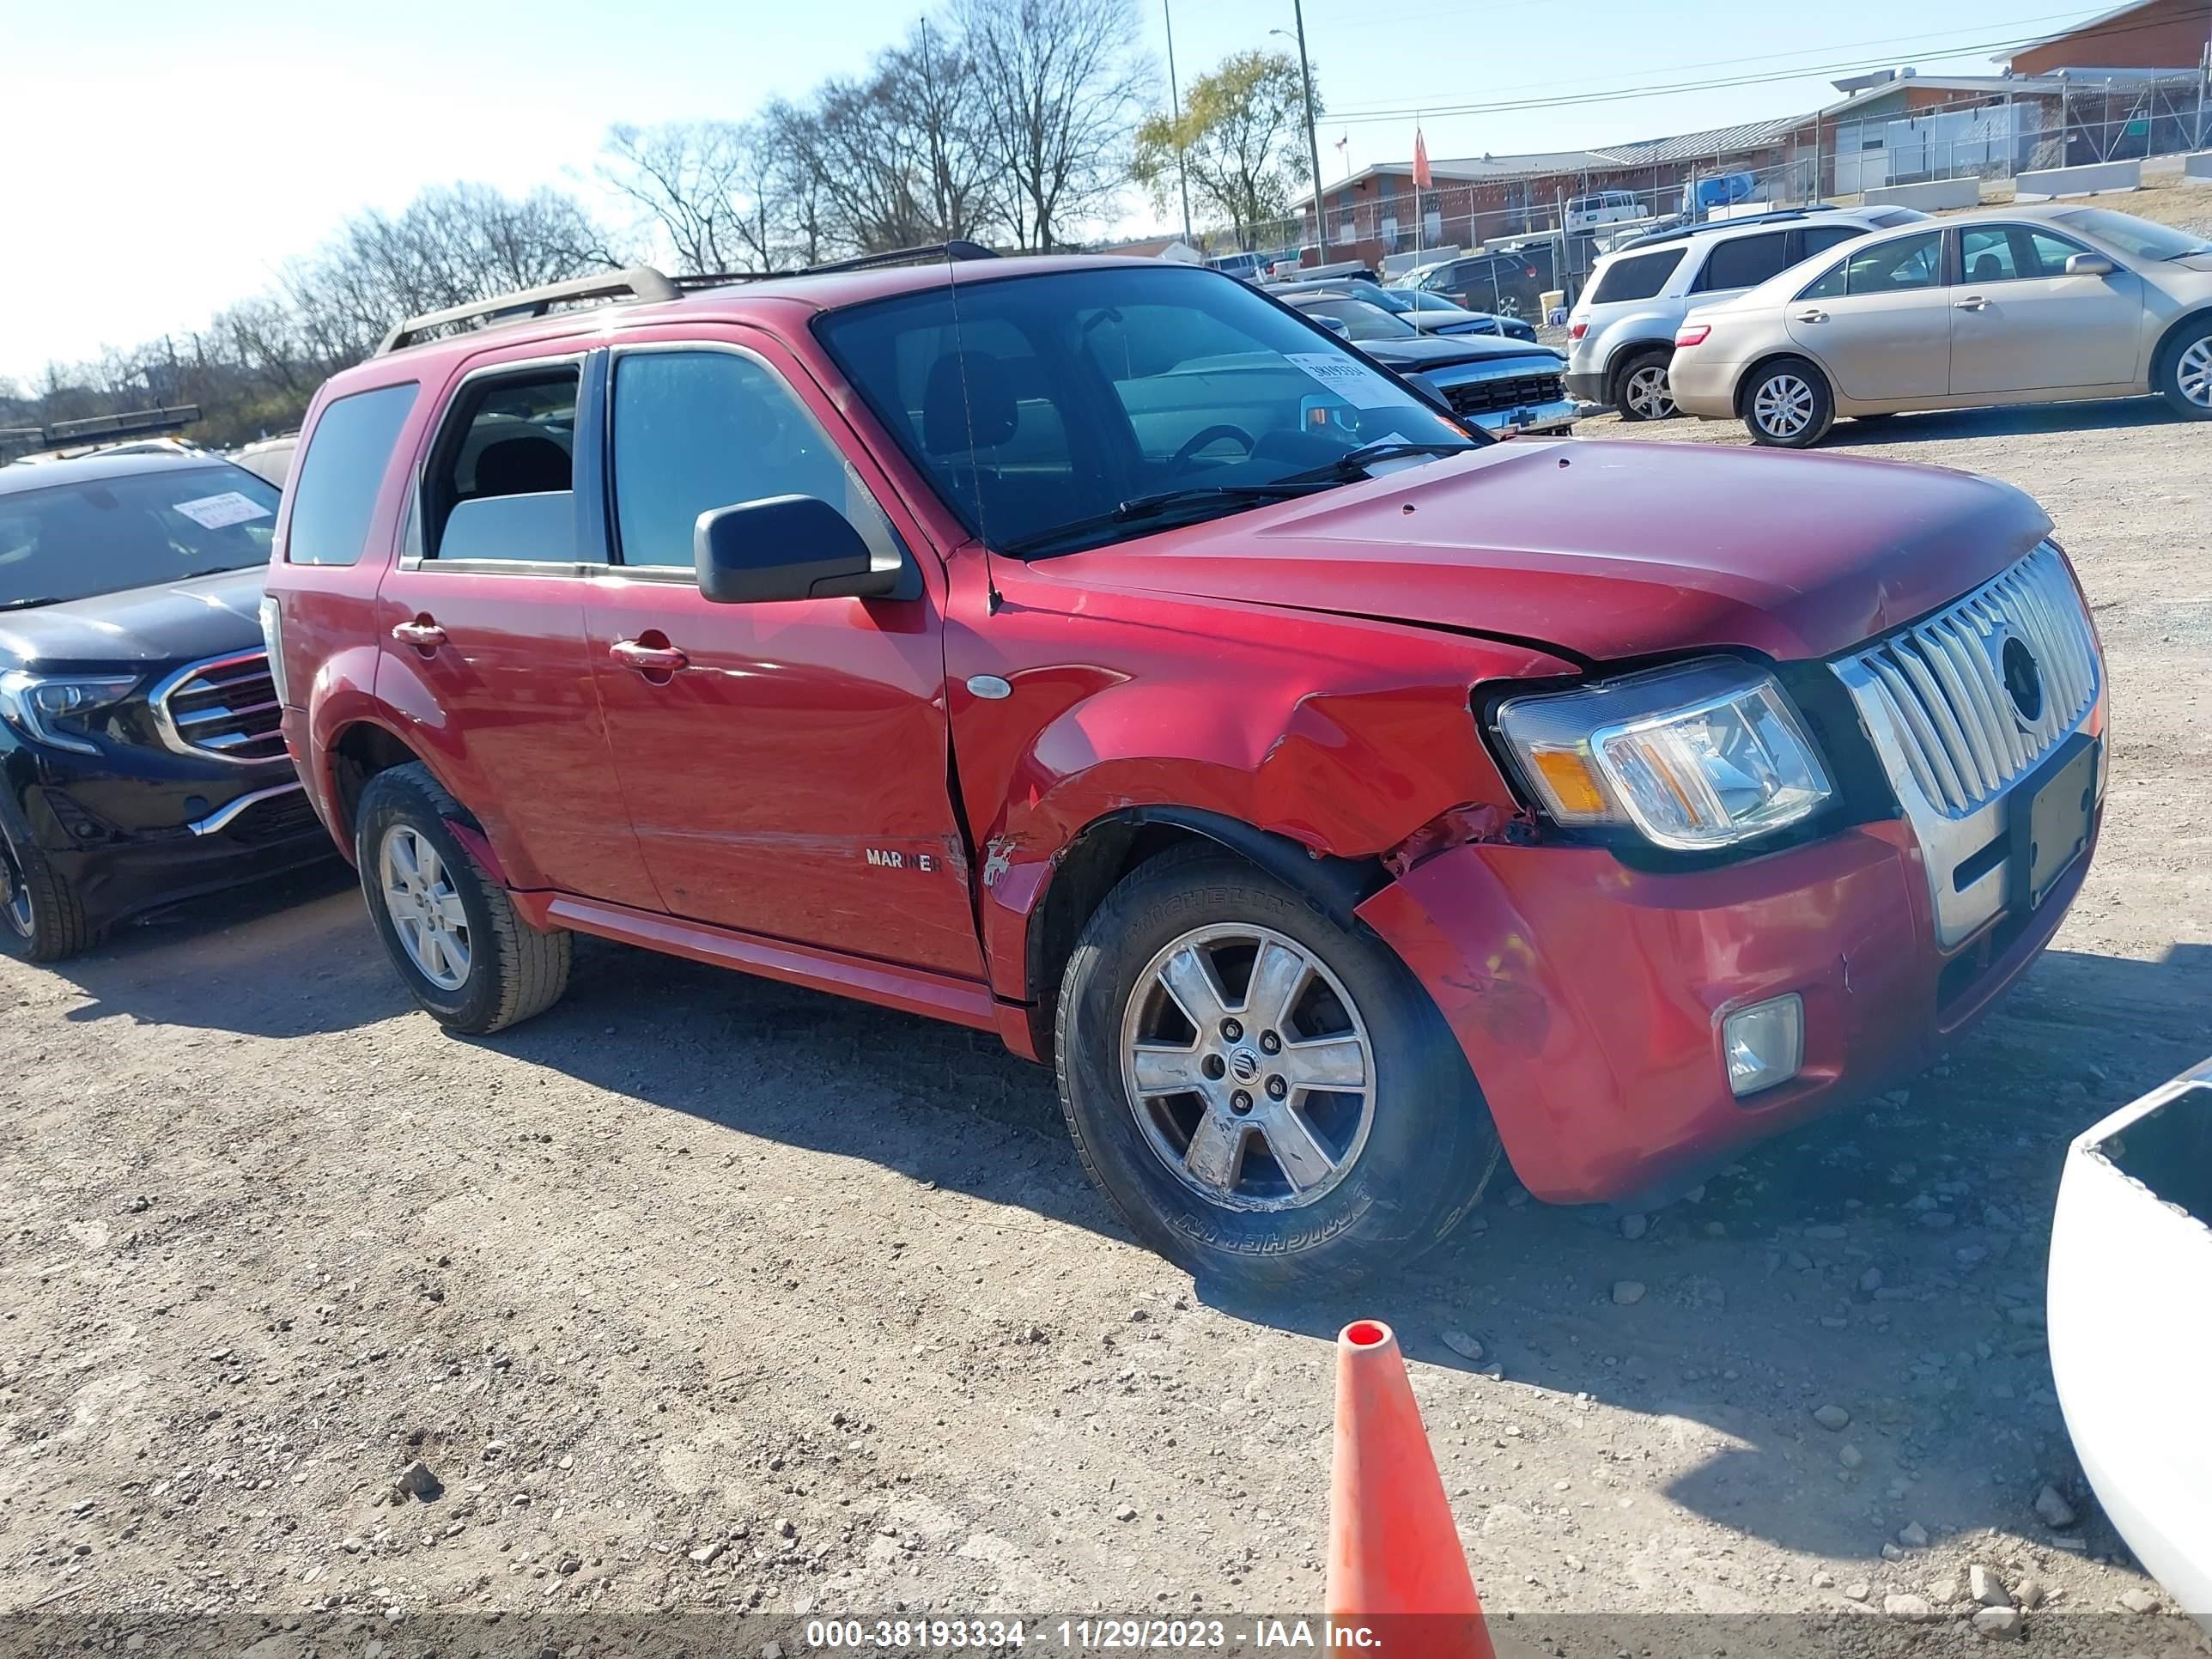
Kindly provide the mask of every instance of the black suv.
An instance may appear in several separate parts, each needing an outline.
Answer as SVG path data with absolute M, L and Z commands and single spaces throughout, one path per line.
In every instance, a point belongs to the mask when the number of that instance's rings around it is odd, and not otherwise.
M 328 856 L 331 849 L 287 757 L 258 613 L 280 492 L 253 473 L 211 456 L 167 447 L 0 466 L 0 939 L 36 961 L 57 961 L 93 945 L 106 927 L 131 913 Z

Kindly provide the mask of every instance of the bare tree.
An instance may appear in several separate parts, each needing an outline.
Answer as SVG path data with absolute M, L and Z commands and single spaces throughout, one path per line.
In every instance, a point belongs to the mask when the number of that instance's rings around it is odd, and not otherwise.
M 775 146 L 781 141 L 770 122 L 694 121 L 669 123 L 648 128 L 623 125 L 609 131 L 599 175 L 609 186 L 634 204 L 672 250 L 679 270 L 690 273 L 775 269 L 787 260 L 786 236 L 778 203 L 784 179 Z
M 1135 112 L 1152 76 L 1139 53 L 1133 0 L 954 0 L 963 53 L 976 76 L 988 143 L 1009 189 L 1009 225 L 1018 245 L 1045 251 L 1073 241 L 1080 222 L 1101 216 L 1126 176 Z

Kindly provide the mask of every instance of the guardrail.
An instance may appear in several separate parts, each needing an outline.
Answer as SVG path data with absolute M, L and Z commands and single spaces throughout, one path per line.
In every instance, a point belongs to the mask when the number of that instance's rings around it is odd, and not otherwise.
M 2139 189 L 2142 180 L 2142 161 L 2130 160 L 2020 173 L 2016 180 L 2016 199 L 2024 200 Z

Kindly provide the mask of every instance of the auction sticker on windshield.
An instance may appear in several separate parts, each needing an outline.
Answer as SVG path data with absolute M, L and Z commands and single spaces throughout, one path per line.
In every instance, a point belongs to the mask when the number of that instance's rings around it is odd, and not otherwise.
M 215 529 L 270 516 L 270 509 L 240 493 L 234 491 L 177 503 L 174 509 L 205 528 Z
M 1376 372 L 1353 360 L 1334 353 L 1285 353 L 1285 360 L 1356 408 L 1369 409 L 1418 405 L 1418 400 L 1398 389 Z

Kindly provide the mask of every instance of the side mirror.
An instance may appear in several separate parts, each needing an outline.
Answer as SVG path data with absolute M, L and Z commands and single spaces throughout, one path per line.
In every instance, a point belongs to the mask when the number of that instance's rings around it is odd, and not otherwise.
M 1340 337 L 1348 337 L 1348 326 L 1341 319 L 1324 313 L 1309 313 L 1310 319 L 1325 330 Z
M 2105 255 L 2093 252 L 2082 252 L 2069 256 L 2064 266 L 2064 273 L 2069 276 L 2106 276 L 2112 274 L 2116 268 L 2113 261 Z
M 729 605 L 836 597 L 876 597 L 894 595 L 902 570 L 897 562 L 879 568 L 859 532 L 840 510 L 813 496 L 786 495 L 711 510 L 698 516 L 694 531 L 695 564 L 701 592 L 710 601 Z

